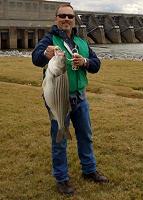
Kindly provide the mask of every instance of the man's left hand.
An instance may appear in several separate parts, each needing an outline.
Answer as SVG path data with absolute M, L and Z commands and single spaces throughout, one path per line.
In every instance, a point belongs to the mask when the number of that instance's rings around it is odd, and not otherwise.
M 84 66 L 85 66 L 85 58 L 78 54 L 79 53 L 74 53 L 73 56 L 73 65 L 77 67 Z

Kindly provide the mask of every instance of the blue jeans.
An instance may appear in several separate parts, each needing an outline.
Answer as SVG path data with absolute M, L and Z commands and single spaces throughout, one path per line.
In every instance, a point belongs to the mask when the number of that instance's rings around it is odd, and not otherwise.
M 85 99 L 80 102 L 80 103 L 76 104 L 76 103 L 72 105 L 72 110 L 70 114 L 70 118 L 73 124 L 73 126 L 75 130 L 76 138 L 77 140 L 78 154 L 82 168 L 82 172 L 86 174 L 97 171 L 96 170 L 96 162 L 95 157 L 93 151 L 92 138 L 91 123 L 90 125 L 89 108 L 88 103 L 86 99 Z M 59 182 L 64 181 L 69 179 L 68 173 L 68 169 L 67 156 L 66 151 L 67 143 L 66 139 L 63 139 L 60 143 L 56 143 L 56 138 L 58 129 L 58 125 L 56 120 L 51 120 L 51 128 L 52 148 L 52 157 L 53 171 L 53 175 L 56 179 Z

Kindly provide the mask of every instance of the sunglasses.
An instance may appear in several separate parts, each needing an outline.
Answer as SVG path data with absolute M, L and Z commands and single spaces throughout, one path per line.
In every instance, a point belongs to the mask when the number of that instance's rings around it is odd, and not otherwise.
M 64 18 L 68 17 L 68 19 L 73 19 L 75 16 L 71 14 L 58 14 L 57 16 L 63 19 L 66 19 Z

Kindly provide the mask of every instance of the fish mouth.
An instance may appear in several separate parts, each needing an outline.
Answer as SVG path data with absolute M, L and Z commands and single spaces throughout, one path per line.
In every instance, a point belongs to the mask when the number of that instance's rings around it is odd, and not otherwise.
M 57 55 L 60 56 L 64 57 L 65 55 L 65 53 L 60 51 L 61 52 L 57 52 Z
M 63 50 L 57 49 L 55 51 L 55 55 L 63 57 L 65 57 L 65 52 L 61 51 Z

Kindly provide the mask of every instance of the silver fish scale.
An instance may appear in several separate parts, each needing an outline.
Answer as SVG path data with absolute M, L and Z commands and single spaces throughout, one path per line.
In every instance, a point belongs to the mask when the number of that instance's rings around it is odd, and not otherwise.
M 66 119 L 69 114 L 71 110 L 69 98 L 69 84 L 68 77 L 67 73 L 66 68 L 63 62 L 59 62 L 61 58 L 57 56 L 58 57 L 55 57 L 49 61 L 47 71 L 46 69 L 46 74 L 42 84 L 44 97 L 46 103 L 50 109 L 49 113 L 50 119 L 51 120 L 53 119 L 57 121 L 58 123 L 58 131 L 56 140 L 58 143 L 62 141 L 63 138 L 70 139 L 72 139 L 70 134 L 68 124 L 65 123 Z M 60 74 L 62 75 L 58 75 L 58 73 Z M 60 67 L 59 65 L 60 63 Z
M 67 72 L 65 72 L 65 73 L 55 78 L 55 84 L 54 97 L 54 101 L 55 109 L 57 112 L 57 118 L 59 119 L 57 119 L 59 127 L 59 129 L 63 129 L 65 126 L 65 120 L 69 111 L 69 85 L 68 81 Z

